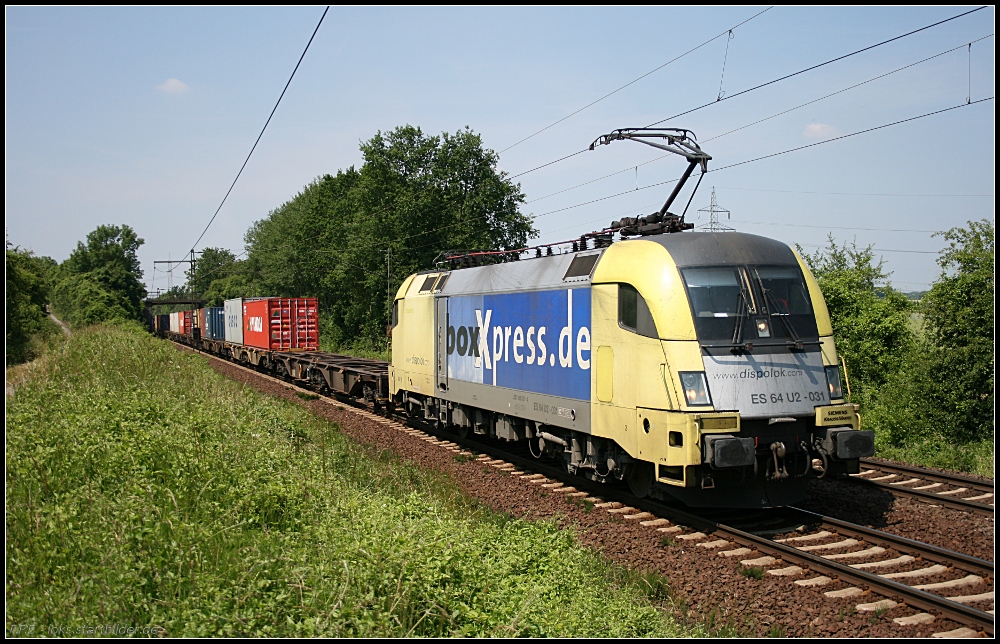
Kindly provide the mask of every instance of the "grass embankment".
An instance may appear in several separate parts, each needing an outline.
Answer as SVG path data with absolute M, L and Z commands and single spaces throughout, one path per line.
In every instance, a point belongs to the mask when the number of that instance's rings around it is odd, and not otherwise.
M 544 523 L 531 523 L 494 514 L 463 495 L 442 474 L 426 472 L 351 442 L 332 424 L 313 417 L 294 404 L 266 397 L 213 373 L 202 357 L 183 353 L 131 326 L 102 326 L 79 331 L 29 375 L 7 402 L 7 632 L 75 632 L 100 625 L 156 626 L 170 635 L 299 635 L 366 636 L 395 635 L 671 636 L 681 632 L 653 603 L 663 600 L 662 580 L 623 571 L 575 544 L 571 534 Z
M 994 479 L 995 469 L 995 444 L 986 441 L 960 444 L 952 444 L 943 439 L 917 439 L 901 447 L 880 441 L 880 436 L 876 432 L 876 457 L 927 467 L 942 468 Z

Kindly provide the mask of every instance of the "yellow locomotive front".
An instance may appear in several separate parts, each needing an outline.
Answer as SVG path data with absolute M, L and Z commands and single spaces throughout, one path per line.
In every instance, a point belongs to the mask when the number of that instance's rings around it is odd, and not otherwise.
M 857 405 L 845 404 L 829 315 L 818 285 L 800 257 L 785 244 L 762 237 L 739 233 L 689 233 L 657 235 L 616 243 L 605 250 L 592 275 L 593 354 L 591 433 L 614 443 L 625 453 L 612 455 L 605 466 L 627 480 L 636 494 L 678 498 L 695 506 L 759 507 L 789 504 L 807 495 L 806 478 L 858 471 L 858 458 L 873 455 L 873 432 L 861 431 Z

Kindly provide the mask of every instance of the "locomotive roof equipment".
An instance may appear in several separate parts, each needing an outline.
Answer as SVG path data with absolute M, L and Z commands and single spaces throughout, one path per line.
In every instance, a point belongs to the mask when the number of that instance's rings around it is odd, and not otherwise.
M 630 236 L 680 232 L 692 229 L 694 224 L 685 223 L 684 217 L 707 169 L 708 162 L 712 157 L 704 152 L 697 143 L 694 133 L 689 130 L 674 128 L 620 128 L 599 137 L 588 147 L 591 151 L 598 145 L 606 145 L 617 140 L 631 140 L 684 157 L 690 163 L 664 204 L 657 213 L 637 218 L 625 218 L 611 223 L 609 229 L 620 233 L 623 238 Z M 696 166 L 700 166 L 701 170 L 698 181 L 681 215 L 677 216 L 668 210 L 687 181 Z M 646 139 L 666 139 L 667 144 L 650 141 Z

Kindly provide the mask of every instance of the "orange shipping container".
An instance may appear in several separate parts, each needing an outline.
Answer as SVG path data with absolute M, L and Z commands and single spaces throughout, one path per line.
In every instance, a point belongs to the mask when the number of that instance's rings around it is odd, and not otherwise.
M 243 301 L 243 339 L 244 345 L 272 351 L 304 351 L 319 350 L 318 312 L 318 303 L 316 298 L 264 298 Z
M 193 327 L 193 319 L 192 310 L 178 312 L 178 333 L 185 335 L 191 335 Z

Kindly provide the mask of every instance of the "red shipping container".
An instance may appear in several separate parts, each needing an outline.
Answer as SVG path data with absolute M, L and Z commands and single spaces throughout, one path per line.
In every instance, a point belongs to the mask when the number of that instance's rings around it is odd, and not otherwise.
M 179 326 L 178 333 L 182 335 L 192 335 L 193 321 L 192 311 L 188 310 L 189 311 L 182 311 L 178 313 L 178 324 Z
M 319 349 L 318 304 L 317 298 L 263 298 L 254 300 L 243 300 L 243 313 L 244 345 L 274 351 L 310 351 Z

